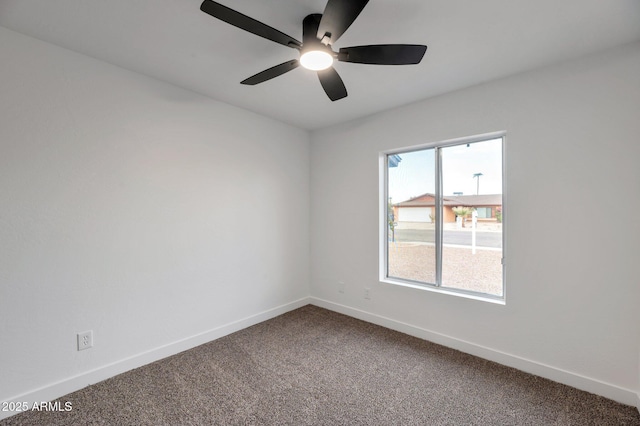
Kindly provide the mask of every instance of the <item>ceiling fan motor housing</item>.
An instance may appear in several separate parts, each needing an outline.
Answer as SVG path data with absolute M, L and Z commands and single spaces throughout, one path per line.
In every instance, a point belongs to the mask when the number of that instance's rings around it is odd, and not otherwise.
M 317 35 L 319 25 L 323 14 L 310 14 L 303 19 L 303 42 L 302 53 L 313 50 L 316 51 L 326 51 L 334 56 L 334 53 L 328 45 L 323 44 Z
M 310 14 L 303 21 L 303 45 L 300 54 L 300 64 L 307 69 L 319 71 L 327 69 L 332 65 L 336 55 L 332 50 L 330 46 L 323 44 L 317 35 L 322 16 L 321 14 Z

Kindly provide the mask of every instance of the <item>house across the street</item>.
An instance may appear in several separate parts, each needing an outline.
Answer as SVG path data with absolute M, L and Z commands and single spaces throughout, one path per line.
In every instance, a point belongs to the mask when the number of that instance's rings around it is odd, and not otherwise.
M 475 209 L 478 212 L 478 221 L 497 222 L 499 218 L 502 206 L 502 194 L 490 194 L 486 195 L 465 195 L 447 196 L 443 197 L 443 210 L 444 214 L 443 223 L 450 223 L 455 222 L 456 218 L 453 208 L 458 207 L 467 207 Z M 405 201 L 393 204 L 394 217 L 398 228 L 411 228 L 418 229 L 426 227 L 435 220 L 435 198 L 433 193 L 426 193 Z

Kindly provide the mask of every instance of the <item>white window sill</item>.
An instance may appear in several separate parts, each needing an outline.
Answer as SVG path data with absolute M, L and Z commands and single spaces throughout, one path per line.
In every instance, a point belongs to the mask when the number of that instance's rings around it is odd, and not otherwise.
M 459 297 L 495 304 L 500 305 L 506 305 L 506 302 L 504 298 L 493 297 L 475 293 L 476 294 L 450 289 L 446 289 L 425 284 L 420 284 L 398 279 L 388 278 L 381 278 L 379 282 L 383 283 L 402 286 L 410 288 L 443 294 Z

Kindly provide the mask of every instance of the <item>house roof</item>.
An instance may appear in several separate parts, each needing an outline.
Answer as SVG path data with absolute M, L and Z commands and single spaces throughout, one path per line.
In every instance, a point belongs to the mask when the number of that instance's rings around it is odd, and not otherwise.
M 483 194 L 481 195 L 477 195 L 447 196 L 443 197 L 443 204 L 446 206 L 465 206 L 469 207 L 488 206 L 498 206 L 502 205 L 502 194 Z M 394 204 L 394 206 L 401 207 L 413 207 L 434 206 L 435 204 L 434 200 L 435 196 L 431 193 L 425 193 L 405 201 Z
M 484 194 L 480 195 L 466 195 L 451 197 L 446 197 L 458 201 L 458 205 L 467 206 L 497 206 L 502 205 L 502 194 Z

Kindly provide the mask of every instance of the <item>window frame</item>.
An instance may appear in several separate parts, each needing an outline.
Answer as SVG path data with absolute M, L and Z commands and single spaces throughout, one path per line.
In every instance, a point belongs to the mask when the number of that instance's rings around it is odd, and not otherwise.
M 507 143 L 506 130 L 489 133 L 428 143 L 412 146 L 386 150 L 379 153 L 379 198 L 380 202 L 379 221 L 379 282 L 397 285 L 434 292 L 504 305 L 506 301 L 506 236 L 507 226 L 506 201 L 507 197 L 506 160 L 506 147 Z M 502 171 L 502 296 L 448 287 L 441 287 L 442 277 L 443 205 L 441 166 L 442 162 L 442 148 L 466 144 L 488 141 L 495 139 L 502 139 Z M 419 151 L 428 149 L 435 149 L 435 197 L 436 222 L 435 233 L 436 255 L 436 284 L 429 283 L 388 276 L 388 241 L 389 235 L 388 216 L 388 188 L 389 156 Z

